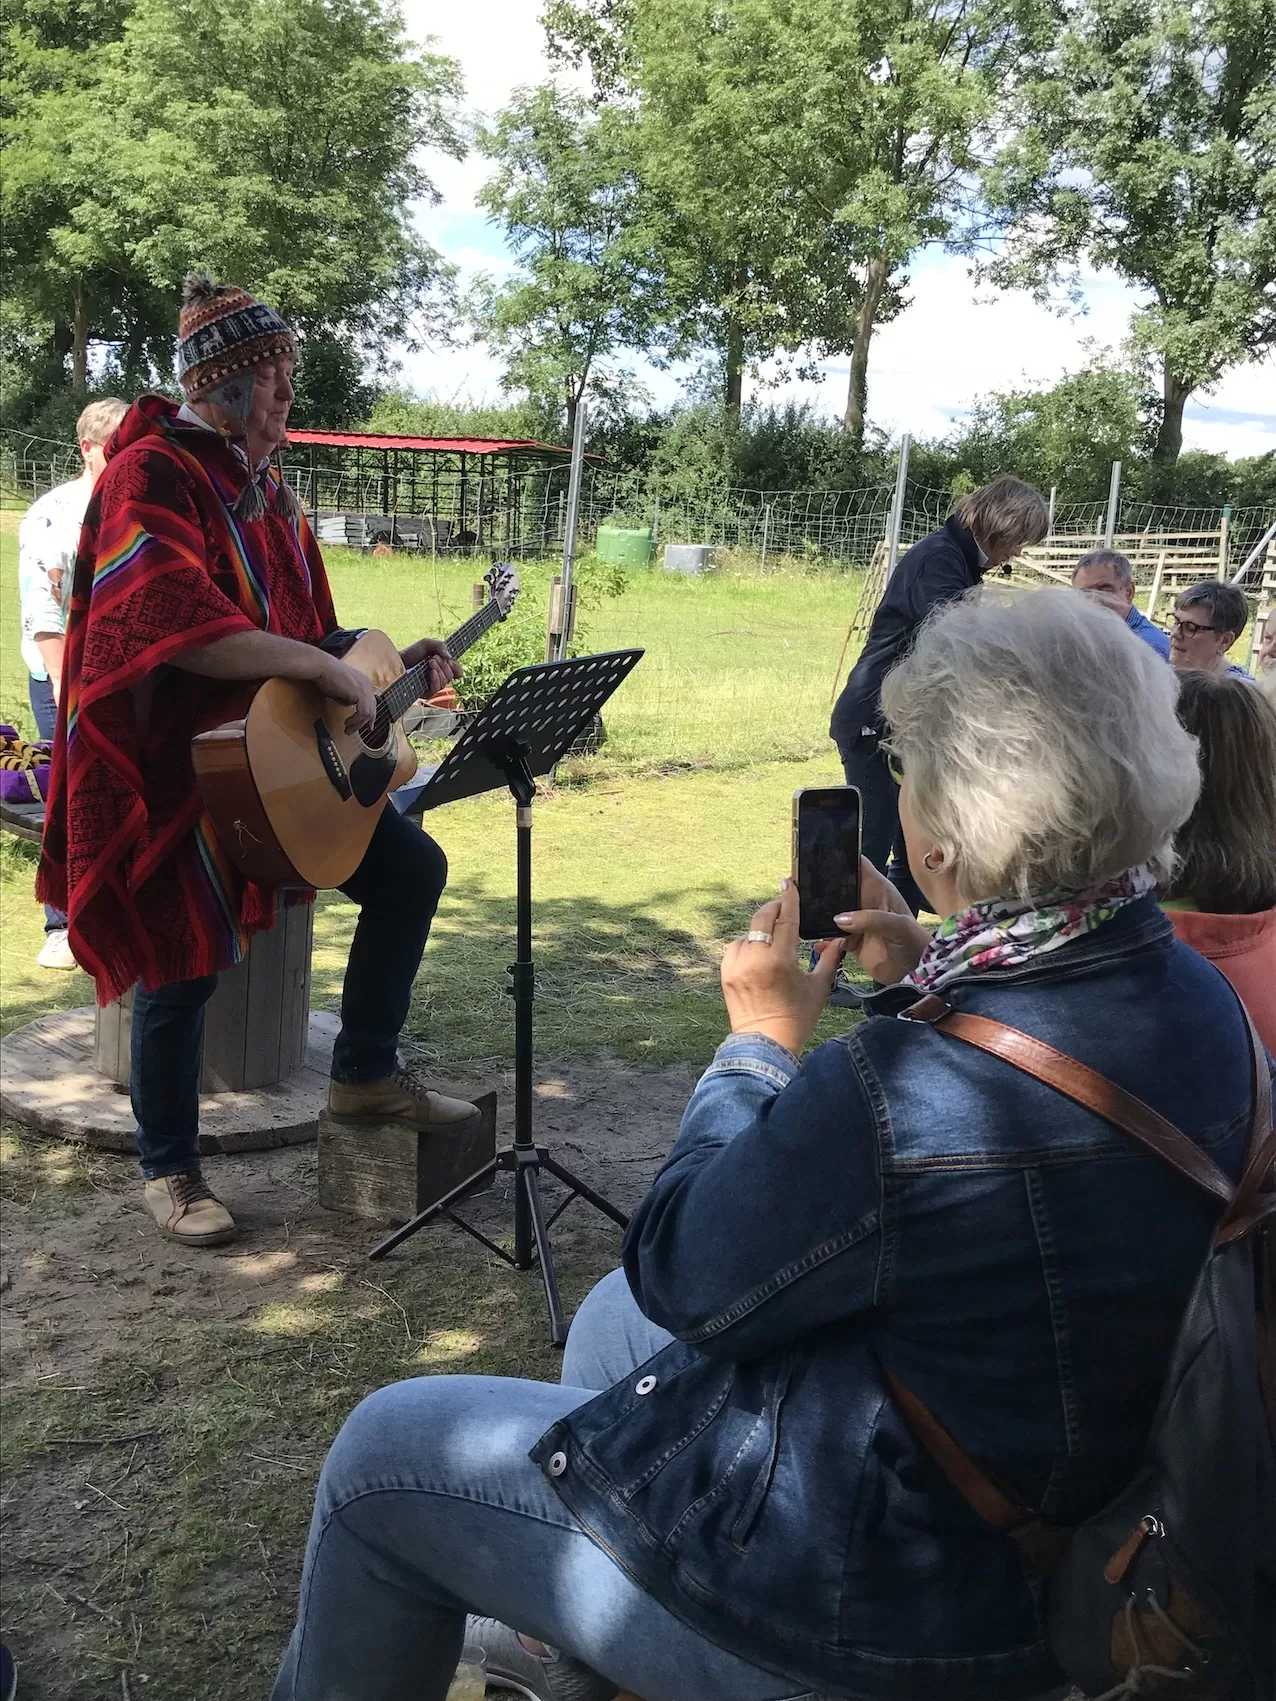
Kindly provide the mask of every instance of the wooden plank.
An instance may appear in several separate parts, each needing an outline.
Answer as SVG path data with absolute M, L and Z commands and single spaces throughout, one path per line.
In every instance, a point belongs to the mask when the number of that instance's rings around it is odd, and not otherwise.
M 296 905 L 288 910 L 288 934 L 286 954 L 285 996 L 289 999 L 292 1025 L 291 1047 L 285 1056 L 291 1071 L 301 1068 L 305 1061 L 308 1042 L 310 1004 L 314 908 L 313 904 Z
M 244 1046 L 248 981 L 248 957 L 239 963 L 220 974 L 217 987 L 206 1008 L 201 1091 L 207 1093 L 244 1090 Z
M 318 1144 L 318 1198 L 324 1208 L 396 1225 L 401 1224 L 442 1197 L 493 1158 L 495 1150 L 496 1093 L 486 1094 L 475 1101 L 480 1111 L 480 1121 L 466 1125 L 467 1133 L 423 1133 L 402 1123 L 389 1121 L 340 1122 L 325 1111 L 320 1114 Z
M 285 998 L 284 975 L 286 928 L 277 921 L 272 929 L 254 936 L 249 954 L 244 1006 L 244 1034 L 242 1047 L 243 1087 L 252 1089 L 282 1077 L 288 1070 L 280 1067 L 280 1040 Z

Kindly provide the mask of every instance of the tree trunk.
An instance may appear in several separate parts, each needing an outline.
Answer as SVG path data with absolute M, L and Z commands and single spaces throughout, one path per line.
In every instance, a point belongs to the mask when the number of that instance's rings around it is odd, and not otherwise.
M 87 390 L 88 311 L 86 295 L 82 281 L 77 281 L 72 288 L 73 312 L 72 337 L 72 366 L 71 377 L 73 393 L 78 397 L 83 397 Z
M 743 328 L 733 315 L 728 321 L 725 351 L 725 404 L 728 411 L 738 416 L 742 406 L 742 387 L 744 356 L 744 339 Z
M 866 273 L 863 296 L 856 321 L 852 350 L 847 404 L 844 419 L 844 429 L 856 451 L 862 447 L 867 401 L 867 373 L 869 353 L 876 315 L 889 277 L 890 265 L 883 255 L 869 261 Z
M 1152 456 L 1153 462 L 1168 469 L 1174 468 L 1181 452 L 1183 435 L 1182 422 L 1184 407 L 1193 387 L 1190 383 L 1174 375 L 1167 364 L 1164 375 L 1163 394 L 1163 412 Z

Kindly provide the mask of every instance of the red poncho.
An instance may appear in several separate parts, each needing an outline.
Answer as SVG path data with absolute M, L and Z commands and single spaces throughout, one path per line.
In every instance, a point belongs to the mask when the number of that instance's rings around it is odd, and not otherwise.
M 221 435 L 176 421 L 177 406 L 152 395 L 133 405 L 106 449 L 108 463 L 87 509 L 76 566 L 37 896 L 68 913 L 71 946 L 105 1004 L 140 979 L 146 988 L 220 971 L 241 960 L 250 934 L 273 925 L 277 895 L 243 880 L 226 856 L 203 809 L 190 757 L 191 734 L 212 715 L 227 686 L 170 666 L 181 653 L 254 628 L 317 644 L 337 628 L 322 559 L 304 515 L 293 521 L 270 509 L 262 520 L 243 521 L 229 511 L 249 475 Z

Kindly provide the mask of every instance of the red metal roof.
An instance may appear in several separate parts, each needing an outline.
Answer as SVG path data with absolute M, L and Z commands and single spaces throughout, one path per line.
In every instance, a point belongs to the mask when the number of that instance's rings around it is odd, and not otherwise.
M 533 440 L 507 440 L 478 438 L 402 436 L 355 432 L 334 432 L 304 429 L 289 430 L 289 443 L 358 448 L 429 451 L 489 455 L 511 451 L 523 451 L 570 458 L 570 449 Z

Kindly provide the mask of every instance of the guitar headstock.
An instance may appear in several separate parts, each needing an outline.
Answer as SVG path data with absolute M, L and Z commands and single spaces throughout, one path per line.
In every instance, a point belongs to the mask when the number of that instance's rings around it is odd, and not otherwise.
M 495 563 L 484 576 L 484 582 L 488 588 L 489 600 L 497 606 L 501 621 L 506 619 L 520 590 L 520 581 L 514 568 L 507 563 Z

